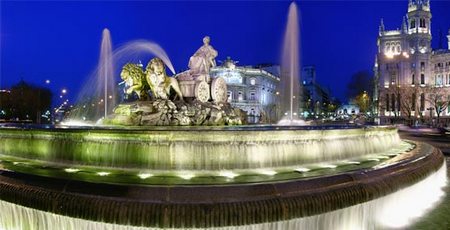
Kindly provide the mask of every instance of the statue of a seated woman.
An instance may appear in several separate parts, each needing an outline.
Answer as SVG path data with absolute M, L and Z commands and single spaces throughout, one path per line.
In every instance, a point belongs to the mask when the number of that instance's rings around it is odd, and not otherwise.
M 215 58 L 217 57 L 218 53 L 210 44 L 210 37 L 206 35 L 203 39 L 203 44 L 190 58 L 188 66 L 190 69 L 190 75 L 194 76 L 194 78 L 199 77 L 206 78 L 204 79 L 195 79 L 198 80 L 209 80 L 209 76 L 210 68 L 216 66 Z

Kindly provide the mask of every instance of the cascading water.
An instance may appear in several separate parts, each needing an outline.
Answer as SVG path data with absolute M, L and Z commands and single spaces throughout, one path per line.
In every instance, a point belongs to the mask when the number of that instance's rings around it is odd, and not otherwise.
M 301 123 L 298 119 L 300 95 L 299 72 L 299 66 L 300 62 L 299 53 L 299 33 L 298 12 L 296 2 L 291 2 L 289 9 L 288 20 L 284 37 L 281 70 L 281 80 L 280 84 L 281 88 L 280 92 L 281 96 L 281 110 L 283 119 L 279 124 L 296 124 Z
M 130 130 L 126 132 L 126 139 L 124 139 L 125 132 L 106 132 L 94 130 L 81 130 L 75 133 L 60 131 L 56 132 L 4 130 L 1 134 L 0 152 L 4 155 L 19 157 L 27 156 L 33 159 L 39 159 L 58 164 L 68 164 L 67 166 L 88 164 L 92 166 L 121 168 L 128 167 L 157 170 L 229 170 L 289 167 L 304 164 L 341 160 L 384 152 L 400 147 L 402 143 L 395 129 L 384 127 L 376 127 L 363 129 L 307 130 L 295 130 L 285 131 L 268 128 L 261 132 L 255 132 L 250 129 L 242 128 L 238 130 L 213 130 L 204 128 L 197 132 L 178 129 L 159 131 L 155 130 L 143 132 Z
M 444 194 L 442 190 L 447 184 L 446 167 L 445 163 L 438 171 L 430 175 L 423 180 L 415 184 L 383 197 L 367 202 L 342 209 L 313 216 L 283 221 L 272 222 L 268 221 L 266 223 L 241 226 L 219 227 L 209 228 L 207 229 L 227 230 L 294 229 L 336 229 L 340 230 L 357 229 L 402 229 L 407 227 L 412 223 L 420 216 L 430 210 L 440 201 Z M 86 220 L 58 215 L 29 208 L 0 200 L 0 210 L 2 210 L 0 217 L 0 229 L 61 229 L 62 227 L 67 230 L 78 229 L 105 229 L 128 230 L 161 229 L 159 228 L 117 225 Z

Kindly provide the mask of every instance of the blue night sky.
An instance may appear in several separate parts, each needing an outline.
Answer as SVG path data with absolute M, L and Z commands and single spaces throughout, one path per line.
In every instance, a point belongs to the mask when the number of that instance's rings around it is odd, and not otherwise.
M 241 65 L 253 65 L 261 63 L 279 63 L 281 47 L 290 1 L 241 1 L 223 2 L 219 1 L 195 2 L 174 1 L 168 2 L 132 1 L 57 1 L 0 1 L 1 13 L 0 49 L 1 55 L 1 65 L 0 88 L 7 88 L 17 83 L 20 79 L 43 86 L 46 79 L 52 80 L 49 86 L 57 96 L 63 87 L 67 88 L 71 98 L 75 98 L 77 92 L 87 77 L 95 68 L 98 61 L 101 38 L 103 28 L 110 28 L 113 48 L 132 40 L 141 39 L 152 40 L 165 49 L 177 71 L 186 70 L 189 57 L 202 45 L 202 37 L 208 34 L 211 38 L 211 43 L 219 52 L 218 60 L 223 60 L 229 55 Z M 302 65 L 316 65 L 318 82 L 326 87 L 330 87 L 334 95 L 344 100 L 346 86 L 353 73 L 362 70 L 371 71 L 376 53 L 376 41 L 380 19 L 384 18 L 386 30 L 400 28 L 402 19 L 407 10 L 407 0 L 395 1 L 298 1 L 301 29 L 301 49 Z M 433 47 L 437 49 L 439 42 L 439 29 L 444 32 L 444 48 L 448 48 L 445 36 L 450 26 L 450 1 L 441 1 L 431 0 Z M 142 61 L 146 63 L 152 56 L 148 56 Z

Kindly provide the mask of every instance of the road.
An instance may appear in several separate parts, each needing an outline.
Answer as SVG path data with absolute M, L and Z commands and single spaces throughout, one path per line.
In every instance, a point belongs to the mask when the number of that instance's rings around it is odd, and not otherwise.
M 430 144 L 438 148 L 448 157 L 450 157 L 450 136 L 449 134 L 445 134 L 434 132 L 409 131 L 399 131 L 400 136 L 402 139 L 406 139 L 423 142 Z

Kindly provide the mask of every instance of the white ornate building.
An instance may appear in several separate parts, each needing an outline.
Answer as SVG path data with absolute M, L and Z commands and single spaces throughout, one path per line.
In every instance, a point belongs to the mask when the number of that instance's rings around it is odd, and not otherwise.
M 407 13 L 399 30 L 386 30 L 382 20 L 379 28 L 378 49 L 374 68 L 375 76 L 377 81 L 374 98 L 378 105 L 378 113 L 383 124 L 399 119 L 404 119 L 412 122 L 416 120 L 420 121 L 450 123 L 450 109 L 448 105 L 450 98 L 450 29 L 448 36 L 449 49 L 431 50 L 431 20 L 432 16 L 429 0 L 409 0 Z
M 234 107 L 240 108 L 248 113 L 250 123 L 258 123 L 261 118 L 275 121 L 277 118 L 277 102 L 278 94 L 276 90 L 280 80 L 279 76 L 280 70 L 279 66 L 265 66 L 255 67 L 247 66 L 243 67 L 235 65 L 238 63 L 229 58 L 224 61 L 222 65 L 212 68 L 210 74 L 213 77 L 223 77 L 227 83 L 228 93 L 228 101 Z

